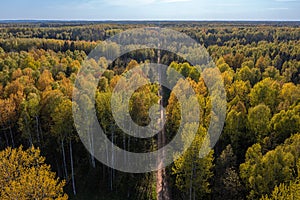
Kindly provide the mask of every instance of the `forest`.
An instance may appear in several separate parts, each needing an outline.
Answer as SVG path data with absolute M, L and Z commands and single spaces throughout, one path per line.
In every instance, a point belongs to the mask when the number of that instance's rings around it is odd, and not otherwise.
M 300 26 L 300 22 L 199 22 L 195 21 L 183 22 L 160 21 L 136 22 L 112 22 L 80 21 L 76 22 L 36 21 L 0 22 L 0 199 L 91 199 L 108 200 L 139 199 L 190 200 L 203 199 L 222 200 L 226 199 L 289 200 L 300 199 Z M 226 116 L 222 133 L 217 143 L 205 157 L 199 157 L 199 151 L 209 128 L 212 112 L 212 96 L 201 73 L 191 63 L 174 53 L 148 48 L 132 51 L 112 61 L 107 57 L 101 57 L 93 60 L 93 64 L 107 69 L 101 75 L 95 94 L 95 109 L 98 120 L 108 139 L 121 148 L 131 152 L 150 152 L 159 148 L 158 138 L 142 139 L 127 135 L 118 126 L 111 110 L 111 98 L 115 87 L 126 72 L 138 66 L 157 62 L 157 60 L 168 67 L 165 73 L 170 73 L 171 69 L 178 71 L 189 83 L 195 92 L 201 109 L 200 115 L 201 121 L 191 145 L 180 157 L 162 171 L 164 194 L 159 196 L 157 190 L 158 172 L 140 173 L 125 173 L 109 167 L 97 160 L 84 146 L 75 127 L 72 109 L 74 85 L 83 63 L 92 50 L 107 39 L 127 30 L 147 27 L 158 27 L 171 29 L 185 34 L 192 38 L 206 49 L 220 72 L 226 93 Z M 165 138 L 167 142 L 171 141 L 179 128 L 181 107 L 178 98 L 170 91 L 165 88 L 161 98 L 158 84 L 148 84 L 137 89 L 130 98 L 129 110 L 132 120 L 139 126 L 145 126 L 150 123 L 149 110 L 160 98 L 166 111 L 166 121 L 164 127 Z M 109 52 L 119 52 L 118 45 L 107 45 Z M 185 132 L 194 129 L 194 124 L 185 124 Z M 83 94 L 82 101 L 89 101 L 89 97 Z M 82 80 L 81 84 L 89 84 L 89 80 Z M 133 77 L 131 81 L 138 81 L 140 77 Z M 98 77 L 100 72 L 95 72 L 94 76 Z M 145 40 L 154 38 L 149 35 Z M 120 102 L 118 109 L 123 109 Z M 88 123 L 89 119 L 83 119 Z

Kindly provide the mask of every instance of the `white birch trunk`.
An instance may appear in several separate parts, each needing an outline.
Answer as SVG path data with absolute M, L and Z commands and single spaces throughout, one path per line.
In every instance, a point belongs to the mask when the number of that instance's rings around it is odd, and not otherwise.
M 93 137 L 90 130 L 88 130 L 88 136 L 90 151 L 90 156 L 92 167 L 94 168 L 96 167 L 94 155 L 94 149 L 93 145 L 94 147 L 93 143 L 94 139 L 93 141 Z
M 65 175 L 65 179 L 69 178 L 68 177 L 67 169 L 66 160 L 65 152 L 64 147 L 64 139 L 61 140 L 61 145 L 63 157 L 63 167 Z
M 72 141 L 70 140 L 69 144 L 70 156 L 71 168 L 72 184 L 73 190 L 73 194 L 76 195 L 76 189 L 75 182 L 74 171 L 73 160 L 72 145 Z

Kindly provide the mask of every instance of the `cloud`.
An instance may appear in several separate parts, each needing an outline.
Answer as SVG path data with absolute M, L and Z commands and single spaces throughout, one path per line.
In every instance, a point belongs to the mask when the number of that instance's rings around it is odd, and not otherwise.
M 189 2 L 194 0 L 125 0 L 83 0 L 81 1 L 77 0 L 73 0 L 75 1 L 65 4 L 56 5 L 51 9 L 56 9 L 59 7 L 60 9 L 67 10 L 71 10 L 69 9 L 76 10 L 102 10 L 106 8 L 110 9 L 114 9 L 116 7 L 120 7 L 129 8 L 142 6 L 153 5 L 163 6 L 159 4 L 163 4 L 176 3 L 185 2 Z
M 215 6 L 220 7 L 236 7 L 243 6 L 239 3 L 218 3 L 220 4 L 215 4 Z
M 129 0 L 123 1 L 125 0 L 106 0 L 108 1 L 104 1 L 108 4 L 116 6 L 125 6 L 140 5 L 145 5 L 155 3 L 156 0 Z
M 127 1 L 121 0 L 104 0 L 105 3 L 110 5 L 117 6 L 128 6 L 126 7 L 141 5 L 157 4 L 160 3 L 174 3 L 185 2 L 189 2 L 193 0 L 125 0 Z M 93 2 L 98 2 L 99 4 L 99 1 L 95 0 L 90 1 Z
M 278 7 L 274 8 L 266 8 L 269 10 L 289 10 L 289 8 L 283 7 Z
M 192 0 L 158 0 L 158 2 L 165 3 L 171 3 L 184 2 L 189 2 Z

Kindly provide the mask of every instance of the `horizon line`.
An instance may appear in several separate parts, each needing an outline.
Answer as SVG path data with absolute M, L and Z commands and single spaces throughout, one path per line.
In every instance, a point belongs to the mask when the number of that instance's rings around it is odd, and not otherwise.
M 300 19 L 0 19 L 0 21 L 48 21 L 67 22 L 85 21 L 88 22 L 98 22 L 113 21 L 117 22 L 136 21 L 154 22 L 158 21 L 175 22 L 225 22 L 300 22 Z

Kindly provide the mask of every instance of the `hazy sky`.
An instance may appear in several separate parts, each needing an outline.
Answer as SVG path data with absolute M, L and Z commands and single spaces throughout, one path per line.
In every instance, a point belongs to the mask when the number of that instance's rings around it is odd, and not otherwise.
M 97 20 L 113 19 L 117 20 L 136 19 L 165 19 L 169 20 L 178 19 L 211 20 L 300 20 L 300 0 L 210 0 L 5 0 L 1 2 L 0 13 L 0 19 L 74 19 Z

